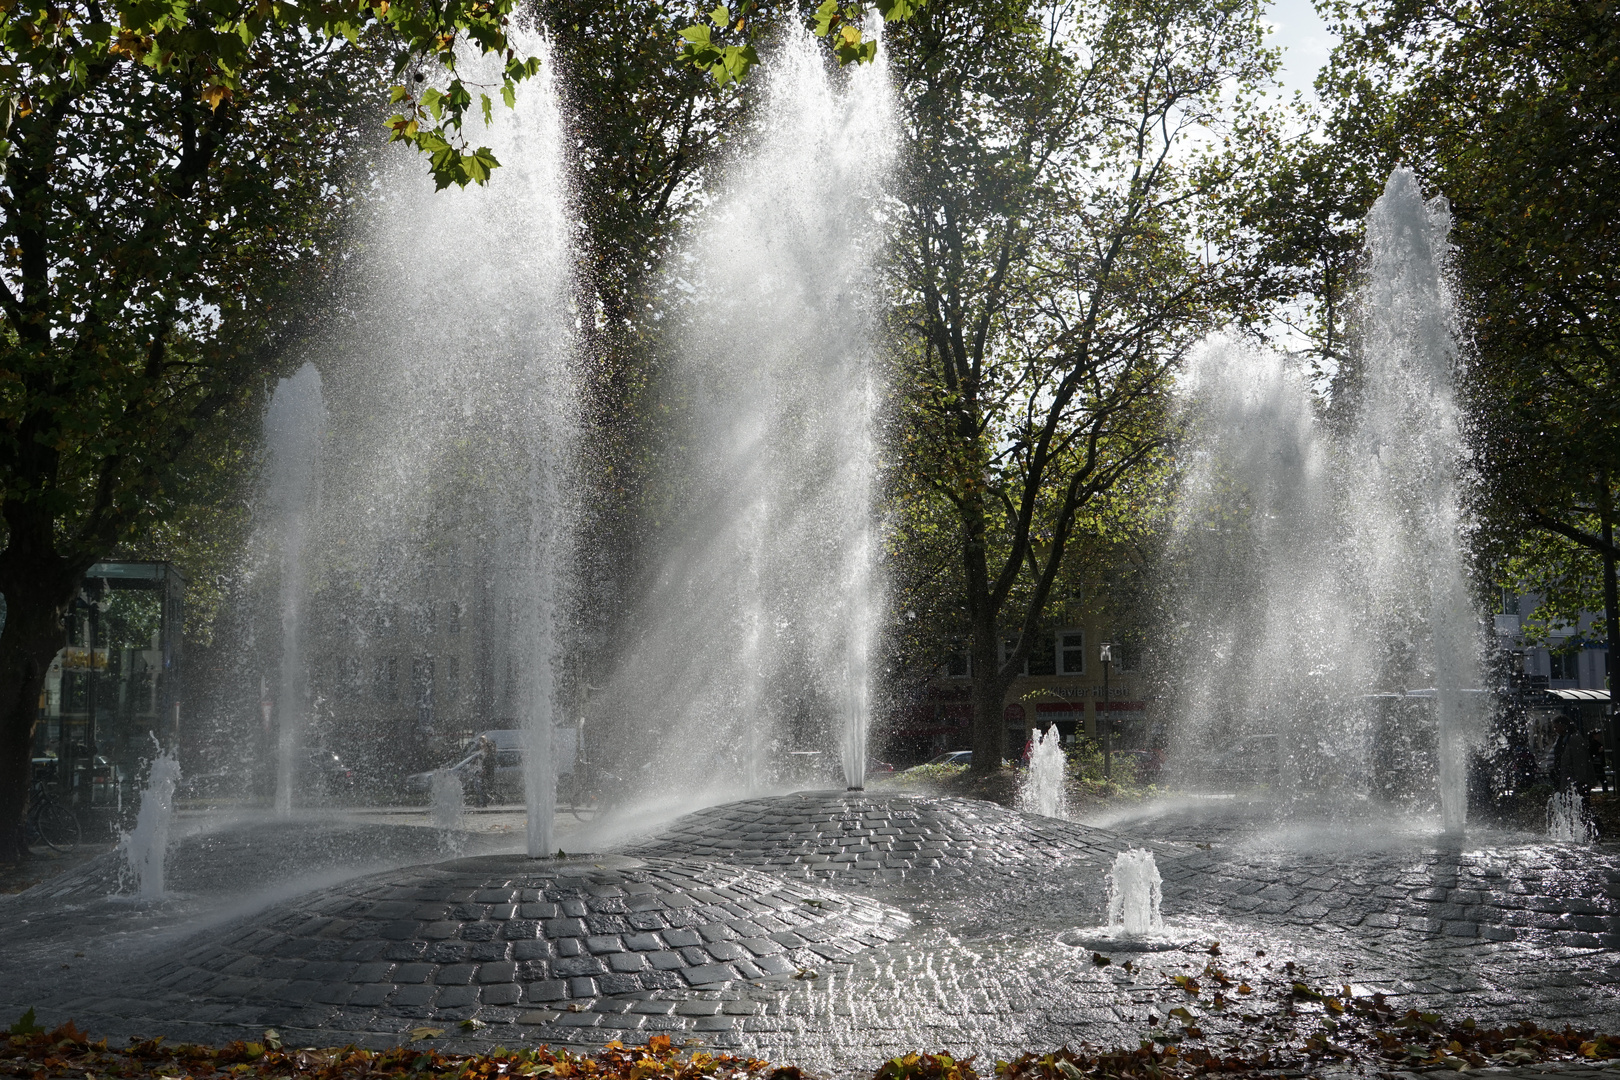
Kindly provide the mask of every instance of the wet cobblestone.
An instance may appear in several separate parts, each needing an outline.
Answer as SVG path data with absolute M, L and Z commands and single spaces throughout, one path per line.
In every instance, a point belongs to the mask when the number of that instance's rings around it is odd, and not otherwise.
M 881 1056 L 917 1047 L 992 1055 L 1077 1041 L 1128 1042 L 1187 998 L 1168 978 L 1200 969 L 1211 941 L 1256 972 L 1293 962 L 1304 979 L 1391 994 L 1397 1005 L 1511 1020 L 1620 1027 L 1620 851 L 1522 842 L 1476 849 L 1427 843 L 1381 852 L 1308 854 L 1214 841 L 1205 847 L 1042 819 L 967 800 L 834 793 L 751 800 L 690 815 L 617 856 L 578 860 L 564 870 L 512 857 L 472 859 L 383 873 L 306 893 L 258 912 L 186 926 L 172 913 L 77 902 L 71 915 L 22 897 L 0 903 L 13 948 L 0 958 L 0 1008 L 37 1007 L 48 1022 L 72 1017 L 103 1035 L 156 1034 L 213 1039 L 243 1037 L 269 1025 L 306 1044 L 352 1041 L 385 1046 L 424 1024 L 444 1029 L 451 1046 L 537 1041 L 586 1046 L 665 1033 L 826 1069 L 870 1069 Z M 1101 922 L 1104 871 L 1119 849 L 1148 845 L 1158 854 L 1167 920 L 1187 933 L 1184 950 L 1139 957 L 1134 973 L 1092 965 L 1089 951 L 1058 944 L 1060 932 Z M 76 959 L 59 919 L 79 919 L 95 958 Z M 881 867 L 838 856 L 869 854 L 882 844 Z M 490 1027 L 463 1033 L 456 1022 L 474 1017 Z

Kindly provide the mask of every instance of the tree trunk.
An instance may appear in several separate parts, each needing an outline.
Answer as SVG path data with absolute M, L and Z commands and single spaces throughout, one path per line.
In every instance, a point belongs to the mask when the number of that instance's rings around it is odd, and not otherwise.
M 1598 505 L 1602 539 L 1606 546 L 1602 552 L 1604 598 L 1605 604 L 1609 694 L 1610 698 L 1607 739 L 1611 757 L 1620 767 L 1620 711 L 1616 707 L 1616 694 L 1614 672 L 1616 651 L 1620 646 L 1620 604 L 1617 600 L 1617 570 L 1614 550 L 1613 508 L 1609 474 L 1605 472 L 1599 476 Z
M 984 619 L 988 626 L 975 626 L 970 652 L 972 683 L 973 724 L 972 733 L 972 772 L 989 773 L 999 768 L 1003 755 L 1003 700 L 1007 683 L 999 674 L 1000 662 L 994 617 Z
M 39 714 L 39 700 L 49 665 L 67 640 L 62 616 L 77 587 L 79 575 L 64 576 L 59 567 L 41 567 L 9 551 L 0 561 L 0 588 L 6 600 L 4 627 L 0 634 L 0 863 L 16 863 L 28 855 L 23 833 L 30 789 L 33 740 Z

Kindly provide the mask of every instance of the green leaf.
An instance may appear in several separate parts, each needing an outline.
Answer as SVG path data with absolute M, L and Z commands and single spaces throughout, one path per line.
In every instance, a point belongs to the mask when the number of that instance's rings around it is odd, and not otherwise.
M 464 157 L 463 162 L 464 172 L 471 181 L 482 184 L 487 182 L 492 171 L 500 166 L 489 147 L 480 147 L 472 154 Z
M 840 7 L 837 0 L 823 0 L 822 4 L 818 7 L 815 13 L 816 26 L 815 31 L 816 35 L 824 37 L 830 33 L 834 22 L 841 18 Z
M 442 120 L 444 93 L 435 88 L 429 87 L 420 94 L 420 106 L 432 114 L 435 120 Z
M 687 27 L 680 31 L 680 36 L 695 45 L 709 45 L 711 41 L 711 32 L 709 27 L 701 24 Z
M 492 103 L 488 94 L 480 94 L 481 108 L 482 113 L 485 124 L 488 126 L 492 123 Z
M 44 1028 L 37 1023 L 35 1009 L 31 1007 L 19 1017 L 20 1018 L 9 1027 L 9 1035 L 26 1035 L 44 1032 Z
M 910 21 L 925 4 L 926 0 L 875 0 L 874 5 L 886 22 L 903 21 Z
M 505 104 L 508 108 L 515 108 L 516 102 L 515 85 L 509 80 L 504 83 L 501 91 L 503 100 Z
M 720 4 L 708 14 L 710 19 L 718 28 L 724 29 L 730 25 L 731 19 L 731 14 L 728 8 L 724 4 Z

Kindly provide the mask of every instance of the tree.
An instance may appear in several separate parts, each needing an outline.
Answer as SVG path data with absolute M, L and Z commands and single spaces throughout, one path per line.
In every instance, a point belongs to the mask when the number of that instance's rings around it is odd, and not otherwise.
M 1331 4 L 1343 41 L 1318 84 L 1330 106 L 1328 131 L 1340 160 L 1382 172 L 1404 162 L 1453 204 L 1457 274 L 1470 334 L 1470 358 L 1461 382 L 1470 422 L 1478 555 L 1510 587 L 1531 582 L 1548 591 L 1553 618 L 1594 601 L 1600 581 L 1610 644 L 1620 639 L 1615 580 L 1614 504 L 1620 477 L 1620 330 L 1620 241 L 1613 224 L 1620 205 L 1620 30 L 1614 2 L 1574 0 L 1385 0 L 1366 5 Z M 1346 169 L 1345 191 L 1357 189 L 1354 173 Z
M 118 545 L 139 537 L 174 504 L 187 455 L 253 402 L 286 342 L 305 330 L 298 295 L 316 290 L 335 253 L 339 211 L 353 197 L 356 155 L 380 142 L 376 114 L 363 105 L 387 70 L 413 73 L 390 93 L 403 110 L 390 121 L 391 136 L 428 152 L 439 185 L 482 180 L 497 164 L 485 149 L 469 147 L 461 128 L 478 86 L 454 67 L 458 49 L 493 54 L 487 90 L 506 94 L 536 66 L 509 47 L 504 29 L 511 0 L 293 5 L 216 0 L 118 4 L 82 3 L 23 2 L 0 11 L 0 93 L 3 97 L 4 175 L 0 179 L 0 352 L 0 590 L 7 603 L 0 643 L 0 862 L 20 858 L 36 707 L 47 667 L 65 640 L 62 618 L 89 566 Z
M 1267 130 L 1251 95 L 1274 70 L 1275 54 L 1264 47 L 1258 6 L 1245 0 L 1119 0 L 1092 8 L 1002 2 L 928 7 L 890 33 L 908 126 L 910 171 L 898 249 L 905 337 L 903 466 L 950 527 L 972 670 L 974 769 L 992 770 L 1002 759 L 1004 693 L 1029 654 L 1080 523 L 1165 447 L 1169 381 L 1187 347 L 1242 298 L 1235 264 L 1194 251 L 1195 227 L 1236 175 L 1219 139 L 1252 146 Z
M 570 112 L 577 228 L 576 296 L 591 459 L 583 551 L 594 600 L 588 609 L 596 620 L 611 620 L 619 614 L 615 603 L 626 578 L 633 579 L 640 561 L 647 470 L 657 451 L 656 410 L 647 404 L 657 356 L 657 267 L 704 197 L 707 172 L 734 131 L 747 119 L 752 96 L 738 81 L 713 79 L 704 69 L 676 60 L 674 51 L 691 11 L 656 0 L 544 0 L 539 7 Z M 602 641 L 619 640 L 612 625 L 593 627 Z M 773 14 L 751 7 L 750 23 Z M 733 36 L 748 31 L 732 24 Z

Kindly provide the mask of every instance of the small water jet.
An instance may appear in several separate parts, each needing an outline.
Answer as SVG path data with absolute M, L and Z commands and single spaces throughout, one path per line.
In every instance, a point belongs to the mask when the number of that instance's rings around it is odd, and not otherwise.
M 1119 927 L 1126 935 L 1143 936 L 1164 930 L 1161 912 L 1162 882 L 1153 853 L 1145 849 L 1129 849 L 1118 854 L 1108 876 L 1108 923 L 1110 927 Z
M 1549 797 L 1547 808 L 1547 835 L 1550 840 L 1582 844 L 1590 843 L 1594 839 L 1591 821 L 1581 794 L 1571 787 L 1567 787 Z
M 135 895 L 142 900 L 162 899 L 165 892 L 164 868 L 173 813 L 173 795 L 182 773 L 174 750 L 160 750 L 151 762 L 133 829 L 121 835 L 120 844 L 126 862 L 135 880 Z
M 1166 924 L 1161 914 L 1162 882 L 1153 851 L 1146 849 L 1128 849 L 1117 853 L 1111 868 L 1106 872 L 1107 896 L 1106 925 L 1066 931 L 1057 938 L 1060 944 L 1083 949 L 1137 952 L 1156 952 L 1174 950 L 1194 939 L 1198 935 Z
M 1067 759 L 1062 747 L 1060 731 L 1054 723 L 1044 735 L 1037 729 L 1032 729 L 1030 760 L 1016 795 L 1016 808 L 1025 812 L 1063 819 L 1068 818 L 1068 802 L 1065 782 Z
M 431 778 L 430 819 L 433 826 L 440 834 L 441 846 L 453 851 L 456 846 L 455 837 L 463 827 L 465 800 L 465 791 L 461 776 L 453 769 L 442 769 L 435 772 Z

